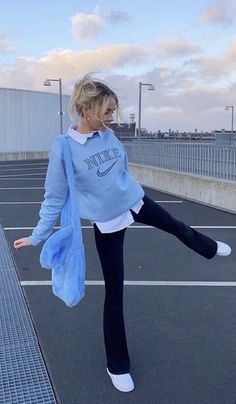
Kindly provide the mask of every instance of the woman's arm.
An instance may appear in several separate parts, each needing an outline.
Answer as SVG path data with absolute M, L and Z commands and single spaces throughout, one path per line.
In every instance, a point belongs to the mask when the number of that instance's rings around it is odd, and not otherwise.
M 46 240 L 50 235 L 67 199 L 69 188 L 65 172 L 65 169 L 61 154 L 58 147 L 58 141 L 55 141 L 50 152 L 49 158 L 49 162 L 44 186 L 45 190 L 44 197 L 39 213 L 40 219 L 37 225 L 30 236 L 23 239 L 16 240 L 13 245 L 19 247 L 29 245 L 37 246 L 42 240 Z

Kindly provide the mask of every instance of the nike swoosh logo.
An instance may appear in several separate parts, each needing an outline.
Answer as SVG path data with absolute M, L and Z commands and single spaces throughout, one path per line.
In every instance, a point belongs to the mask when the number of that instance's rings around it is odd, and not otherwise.
M 97 175 L 100 177 L 105 176 L 113 167 L 117 162 L 118 160 L 116 161 L 109 167 L 104 171 L 102 173 L 98 168 L 97 172 Z

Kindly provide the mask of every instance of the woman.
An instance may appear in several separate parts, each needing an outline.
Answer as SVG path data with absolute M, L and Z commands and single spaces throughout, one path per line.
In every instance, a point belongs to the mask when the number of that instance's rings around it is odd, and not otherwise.
M 135 221 L 158 228 L 175 236 L 187 246 L 209 260 L 216 255 L 230 255 L 231 249 L 227 244 L 213 240 L 173 217 L 165 210 L 147 196 L 139 182 L 134 179 L 129 171 L 126 151 L 109 126 L 113 119 L 114 110 L 117 120 L 120 116 L 119 98 L 107 85 L 86 75 L 83 79 L 76 83 L 68 108 L 68 113 L 72 120 L 76 119 L 76 125 L 71 125 L 66 136 L 70 145 L 78 193 L 77 197 L 79 210 L 81 218 L 89 220 L 93 223 L 96 245 L 102 268 L 105 284 L 105 295 L 103 325 L 105 346 L 107 359 L 107 372 L 111 378 L 113 385 L 119 390 L 125 392 L 132 391 L 134 386 L 130 371 L 130 362 L 127 344 L 123 312 L 123 285 L 124 277 L 123 254 L 123 244 L 126 228 Z M 52 144 L 46 178 L 44 199 L 39 213 L 40 219 L 32 234 L 28 237 L 15 240 L 14 247 L 18 249 L 25 246 L 36 245 L 49 237 L 66 200 L 68 191 L 68 186 L 61 155 L 59 135 Z

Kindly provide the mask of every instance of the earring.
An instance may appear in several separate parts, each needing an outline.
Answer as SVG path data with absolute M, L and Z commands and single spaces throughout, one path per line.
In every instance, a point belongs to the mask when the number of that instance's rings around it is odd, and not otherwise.
M 89 117 L 86 117 L 84 118 L 85 124 L 88 124 L 89 120 Z

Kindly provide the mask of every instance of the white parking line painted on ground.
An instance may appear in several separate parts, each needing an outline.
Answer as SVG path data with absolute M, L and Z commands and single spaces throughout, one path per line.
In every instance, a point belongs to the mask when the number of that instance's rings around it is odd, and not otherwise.
M 154 201 L 157 203 L 183 203 L 183 201 L 182 200 L 170 201 L 166 200 L 168 201 L 162 200 L 158 201 Z
M 224 281 L 124 281 L 124 285 L 131 286 L 189 286 L 206 287 L 204 286 L 211 287 L 234 287 L 236 286 L 236 282 Z M 23 286 L 47 286 L 52 284 L 52 281 L 22 281 L 19 283 Z M 85 281 L 85 285 L 89 285 L 94 286 L 104 285 L 104 281 L 96 281 L 92 280 L 94 281 Z
M 33 201 L 31 202 L 9 202 L 5 201 L 7 202 L 0 202 L 0 205 L 17 205 L 32 204 L 41 204 L 42 202 Z
M 213 228 L 222 229 L 235 229 L 236 227 L 236 226 L 189 226 L 196 229 L 198 228 L 201 229 L 215 229 Z
M 15 177 L 13 178 L 18 179 L 20 177 L 24 178 L 24 175 L 25 174 L 13 174 L 7 175 L 8 174 L 4 175 L 0 175 L 0 179 L 9 178 Z M 45 174 L 45 172 L 40 172 L 38 173 L 31 174 L 27 173 L 25 175 L 27 176 L 31 176 L 31 177 L 38 174 L 41 175 Z
M 10 167 L 16 167 L 20 168 L 22 167 L 26 167 L 30 168 L 30 166 L 36 166 L 37 169 L 39 167 L 37 166 L 44 165 L 42 166 L 47 166 L 48 164 L 47 162 L 43 163 L 45 162 L 37 163 L 28 163 L 12 164 L 2 164 L 2 162 L 0 162 L 0 170 L 1 168 Z
M 44 189 L 44 187 L 9 187 L 11 188 L 3 187 L 5 188 L 1 187 L 0 186 L 0 190 L 29 190 Z
M 6 168 L 5 172 L 6 171 L 15 171 L 26 170 L 26 168 L 25 168 L 19 167 L 21 168 Z M 29 169 L 31 170 L 29 171 L 36 170 L 44 170 L 44 172 L 47 167 L 33 167 Z M 5 168 L 4 166 L 0 166 L 0 172 L 4 172 L 3 168 Z
M 205 229 L 236 229 L 236 226 L 194 226 L 190 225 L 190 227 L 194 228 Z M 25 230 L 32 230 L 35 228 L 33 227 L 4 227 L 5 232 L 6 231 Z M 146 225 L 141 226 L 137 225 L 132 225 L 127 227 L 130 229 L 151 229 L 155 229 L 155 227 Z M 84 226 L 80 226 L 84 229 L 93 229 L 93 226 L 89 225 L 82 225 Z M 61 227 L 55 226 L 54 229 L 58 229 Z
M 4 202 L 0 202 L 0 204 L 27 204 L 40 204 L 44 201 L 33 201 L 29 202 L 23 201 L 13 201 L 15 202 L 9 201 L 2 201 Z M 165 201 L 156 201 L 154 202 L 163 203 L 175 203 L 175 201 L 169 201 L 171 202 Z
M 28 181 L 43 180 L 46 179 L 44 178 L 46 177 L 43 177 L 39 178 L 0 178 L 0 182 L 3 181 L 15 181 L 13 180 L 22 181 L 20 180 L 25 181 L 27 180 Z

